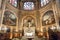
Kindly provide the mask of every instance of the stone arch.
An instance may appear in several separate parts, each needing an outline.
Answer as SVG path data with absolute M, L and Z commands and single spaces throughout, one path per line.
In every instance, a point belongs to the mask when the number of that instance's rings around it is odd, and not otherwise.
M 52 10 L 45 12 L 43 16 L 42 17 L 42 25 L 44 26 L 52 24 L 56 23 L 55 22 L 54 14 Z

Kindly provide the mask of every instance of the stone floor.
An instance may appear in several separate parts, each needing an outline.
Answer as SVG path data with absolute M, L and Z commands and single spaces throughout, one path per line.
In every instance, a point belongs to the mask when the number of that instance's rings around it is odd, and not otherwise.
M 36 35 L 32 40 L 47 40 L 43 38 L 38 38 Z M 25 37 L 21 37 L 23 38 L 20 40 L 29 40 Z

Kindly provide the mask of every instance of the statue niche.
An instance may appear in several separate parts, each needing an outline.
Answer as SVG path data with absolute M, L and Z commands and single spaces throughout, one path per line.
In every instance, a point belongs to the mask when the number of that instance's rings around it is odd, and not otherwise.
M 24 27 L 35 27 L 35 21 L 32 17 L 28 17 L 24 19 L 23 24 Z

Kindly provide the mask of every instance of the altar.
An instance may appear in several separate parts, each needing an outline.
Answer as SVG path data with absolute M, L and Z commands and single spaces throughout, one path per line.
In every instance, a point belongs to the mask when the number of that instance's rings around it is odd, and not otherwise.
M 28 20 L 26 24 L 28 25 L 26 26 L 24 26 L 24 36 L 27 38 L 34 38 L 35 36 L 35 26 L 33 26 L 33 24 L 31 20 Z
M 24 32 L 24 36 L 27 38 L 34 38 L 35 36 L 35 28 L 33 27 L 31 28 L 25 28 Z

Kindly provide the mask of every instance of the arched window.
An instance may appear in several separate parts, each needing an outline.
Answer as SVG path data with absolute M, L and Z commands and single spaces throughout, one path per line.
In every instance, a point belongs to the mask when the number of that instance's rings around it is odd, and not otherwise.
M 43 6 L 47 4 L 48 2 L 49 4 L 49 0 L 41 0 L 41 6 Z
M 34 3 L 32 2 L 25 2 L 23 7 L 25 11 L 26 10 L 33 10 L 34 8 Z
M 11 0 L 9 1 L 13 6 L 17 7 L 17 0 Z
M 3 20 L 3 24 L 6 25 L 12 26 L 16 26 L 16 16 L 12 13 L 8 11 L 7 10 L 4 14 Z

